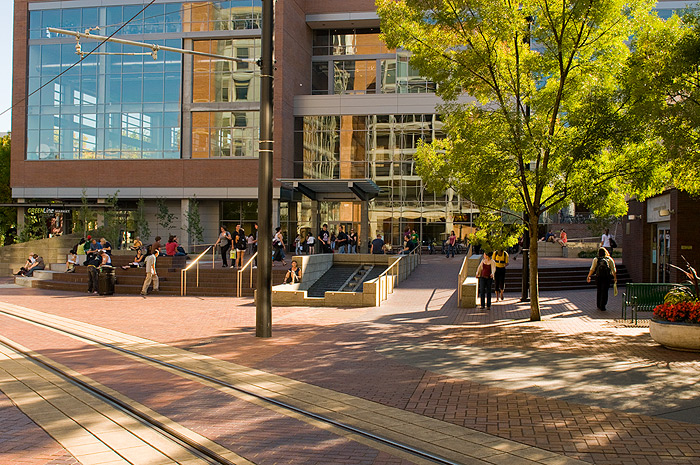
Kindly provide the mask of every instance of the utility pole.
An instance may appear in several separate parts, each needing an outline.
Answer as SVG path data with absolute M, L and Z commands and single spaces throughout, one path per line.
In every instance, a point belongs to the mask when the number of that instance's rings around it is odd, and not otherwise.
M 273 113 L 273 48 L 274 26 L 273 18 L 274 0 L 263 0 L 262 33 L 262 56 L 260 60 L 244 59 L 164 46 L 93 34 L 88 30 L 83 33 L 55 28 L 47 28 L 50 32 L 74 36 L 76 40 L 76 53 L 82 57 L 92 54 L 112 55 L 117 53 L 83 52 L 80 43 L 80 39 L 100 40 L 104 42 L 113 42 L 150 49 L 152 52 L 140 53 L 118 53 L 129 55 L 152 55 L 155 60 L 159 51 L 167 51 L 184 54 L 196 55 L 238 62 L 255 62 L 261 69 L 259 162 L 258 197 L 259 204 L 258 213 L 258 276 L 256 297 L 256 337 L 271 337 L 272 253 L 272 192 L 273 170 L 273 133 L 272 129 Z
M 272 288 L 272 212 L 273 136 L 272 126 L 273 116 L 273 39 L 274 33 L 273 12 L 274 4 L 273 0 L 263 0 L 262 33 L 261 82 L 259 160 L 258 201 L 258 270 L 256 296 L 256 337 L 271 337 L 272 303 L 271 304 Z

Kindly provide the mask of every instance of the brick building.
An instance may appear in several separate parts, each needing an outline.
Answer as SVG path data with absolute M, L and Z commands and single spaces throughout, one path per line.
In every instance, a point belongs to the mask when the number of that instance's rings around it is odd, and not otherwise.
M 684 267 L 683 256 L 695 269 L 700 269 L 700 236 L 697 229 L 700 224 L 700 201 L 692 198 L 686 193 L 673 189 L 658 196 L 650 198 L 643 202 L 632 200 L 628 203 L 629 207 L 628 216 L 623 219 L 624 240 L 628 246 L 623 249 L 623 260 L 634 282 L 680 282 L 686 279 L 680 272 L 672 268 L 669 264 Z
M 138 200 L 144 199 L 153 235 L 177 234 L 182 242 L 188 243 L 186 217 L 192 199 L 196 197 L 207 243 L 215 241 L 219 224 L 242 224 L 249 233 L 257 217 L 258 140 L 260 104 L 259 69 L 254 64 L 161 51 L 155 55 L 136 47 L 108 42 L 82 60 L 76 53 L 76 38 L 48 32 L 49 26 L 78 31 L 99 27 L 95 33 L 143 42 L 244 59 L 260 57 L 262 0 L 191 1 L 159 0 L 140 13 L 147 0 L 15 0 L 11 195 L 19 202 L 18 221 L 21 226 L 29 209 L 51 207 L 64 231 L 71 229 L 71 213 L 84 195 L 95 210 L 115 193 L 125 217 L 122 234 L 126 239 L 133 229 L 130 217 Z M 428 193 L 415 170 L 413 155 L 419 140 L 429 141 L 442 136 L 434 85 L 411 68 L 406 52 L 388 49 L 379 39 L 379 21 L 373 0 L 278 0 L 275 4 L 274 151 L 273 222 L 289 232 L 317 231 L 321 222 L 358 230 L 361 243 L 378 231 L 391 243 L 398 243 L 405 227 L 415 229 L 422 238 L 440 240 L 455 229 L 462 238 L 470 229 L 476 210 L 454 192 Z M 157 201 L 178 217 L 177 224 L 165 232 L 156 222 Z M 80 39 L 81 51 L 91 51 L 98 42 Z

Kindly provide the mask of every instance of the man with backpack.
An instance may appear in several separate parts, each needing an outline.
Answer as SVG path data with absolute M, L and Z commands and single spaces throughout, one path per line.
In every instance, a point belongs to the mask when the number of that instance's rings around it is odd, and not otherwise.
M 605 311 L 608 299 L 608 294 L 611 282 L 617 283 L 616 269 L 615 264 L 609 253 L 604 247 L 600 247 L 598 251 L 598 255 L 593 261 L 587 277 L 587 282 L 591 282 L 591 278 L 595 273 L 597 293 L 596 300 L 598 310 Z

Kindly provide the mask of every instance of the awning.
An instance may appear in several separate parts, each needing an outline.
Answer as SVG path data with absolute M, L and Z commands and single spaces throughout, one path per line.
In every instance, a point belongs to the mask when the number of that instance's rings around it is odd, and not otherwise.
M 368 201 L 378 196 L 380 192 L 380 188 L 370 179 L 280 179 L 279 181 L 284 185 L 290 186 L 294 191 L 299 192 L 311 199 L 320 201 L 329 200 L 357 200 Z

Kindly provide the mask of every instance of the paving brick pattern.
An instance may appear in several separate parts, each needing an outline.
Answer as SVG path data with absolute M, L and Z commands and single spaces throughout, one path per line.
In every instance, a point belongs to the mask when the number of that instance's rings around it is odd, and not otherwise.
M 71 465 L 80 464 L 77 460 L 14 405 L 7 396 L 0 392 L 0 465 Z
M 29 289 L 4 291 L 0 300 L 81 320 L 271 372 L 538 447 L 600 465 L 691 464 L 700 464 L 700 429 L 698 425 L 584 405 L 525 393 L 498 386 L 481 384 L 402 364 L 400 360 L 384 358 L 376 350 L 388 343 L 424 343 L 431 340 L 453 345 L 501 348 L 525 348 L 563 354 L 653 363 L 700 371 L 700 355 L 667 350 L 652 342 L 644 325 L 637 327 L 619 322 L 620 297 L 611 297 L 608 313 L 596 311 L 594 291 L 568 291 L 560 295 L 542 293 L 542 322 L 529 322 L 529 307 L 507 293 L 507 301 L 494 303 L 491 312 L 457 308 L 453 288 L 461 261 L 438 256 L 426 258 L 423 264 L 382 307 L 374 309 L 300 308 L 274 308 L 272 339 L 254 339 L 255 308 L 248 299 L 150 297 L 146 299 L 119 296 L 104 298 L 71 294 L 56 294 Z M 383 463 L 382 453 L 374 456 L 375 463 Z
M 411 462 L 394 457 L 367 446 L 270 410 L 233 397 L 199 383 L 139 362 L 101 348 L 87 346 L 79 341 L 0 315 L 0 325 L 5 336 L 79 372 L 115 390 L 256 463 L 262 465 L 281 463 L 330 465 L 343 464 L 372 465 L 376 463 L 399 465 L 407 465 Z M 31 447 L 25 440 L 22 446 Z

